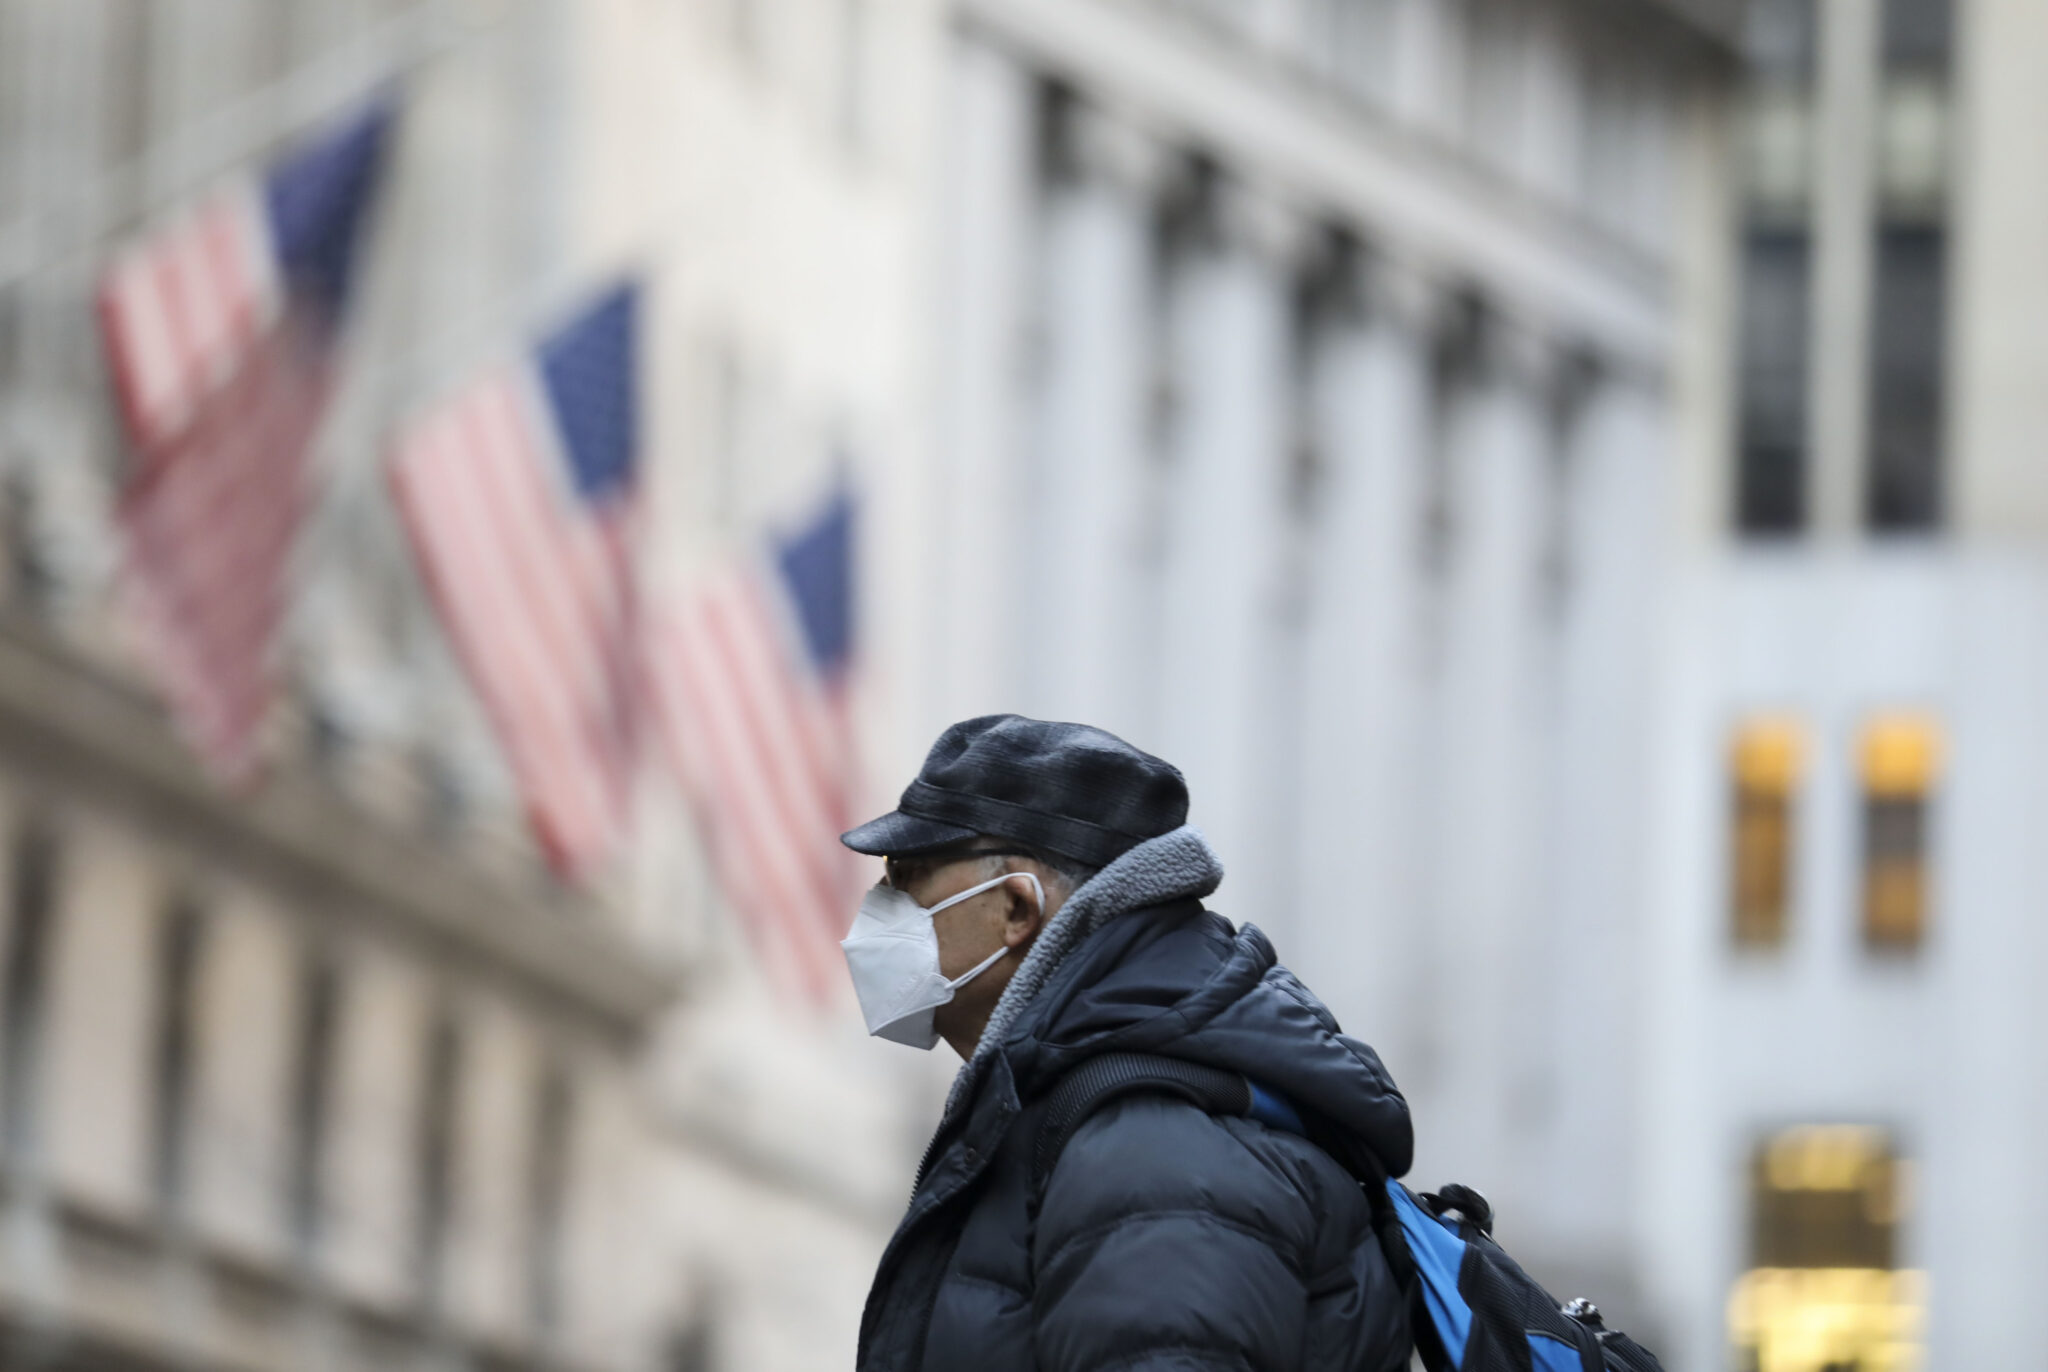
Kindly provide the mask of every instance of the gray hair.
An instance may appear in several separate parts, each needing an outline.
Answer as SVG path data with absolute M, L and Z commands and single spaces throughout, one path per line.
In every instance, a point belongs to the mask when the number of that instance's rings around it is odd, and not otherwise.
M 1008 865 L 1013 856 L 1024 855 L 1046 869 L 1050 879 L 1048 897 L 1056 896 L 1063 902 L 1100 870 L 1071 858 L 995 836 L 983 836 L 991 840 L 1011 843 L 1011 848 L 1004 853 L 989 856 L 984 859 L 986 875 L 991 878 L 1011 869 Z

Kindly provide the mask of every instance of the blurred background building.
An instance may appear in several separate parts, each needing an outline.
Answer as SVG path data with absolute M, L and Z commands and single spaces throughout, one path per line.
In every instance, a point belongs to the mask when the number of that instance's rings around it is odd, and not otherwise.
M 2012 1363 L 2043 1341 L 2029 1225 L 2048 1199 L 2026 1162 L 2043 1123 L 2042 890 L 2027 831 L 2040 812 L 2048 608 L 2046 189 L 2032 169 L 2048 11 L 2035 0 L 0 0 L 0 855 L 0 1362 L 9 1367 L 426 1365 L 774 1369 L 841 1365 L 948 1068 L 866 1040 L 850 1013 L 792 1005 L 759 970 L 669 785 L 648 779 L 629 854 L 588 888 L 561 887 L 524 839 L 507 770 L 421 593 L 378 470 L 394 422 L 624 268 L 650 287 L 650 581 L 677 587 L 845 478 L 862 503 L 859 717 L 878 809 L 947 721 L 1000 708 L 1100 722 L 1181 765 L 1230 874 L 1217 907 L 1263 927 L 1351 1030 L 1378 1046 L 1418 1112 L 1421 1183 L 1468 1180 L 1495 1198 L 1506 1244 L 1561 1294 L 1590 1293 L 1682 1372 Z M 109 598 L 121 454 L 89 303 L 108 250 L 225 171 L 250 164 L 384 85 L 406 108 L 304 548 L 272 774 L 249 796 L 221 793 L 186 758 L 140 680 Z
M 1644 1255 L 1682 1345 L 1703 1359 L 1722 1335 L 1759 1344 L 1762 1366 L 1909 1366 L 1923 1336 L 1927 1367 L 2010 1359 L 2041 1336 L 2041 1317 L 2020 1292 L 2042 1269 L 1974 1197 L 2008 1194 L 2029 1215 L 2045 1202 L 2022 1142 L 2040 1132 L 2040 874 L 2026 833 L 2039 801 L 2043 462 L 2040 306 L 2048 282 L 2033 246 L 2048 223 L 2020 132 L 2041 122 L 2039 72 L 2048 12 L 1995 0 L 1752 0 L 1729 185 L 1728 252 L 1679 483 L 1662 614 L 1663 697 L 1652 780 L 1642 1034 Z
M 1702 326 L 1734 14 L 1648 6 L 1321 4 L 1282 6 L 968 5 L 954 38 L 949 218 L 956 226 L 939 464 L 926 618 L 948 627 L 928 678 L 932 720 L 991 706 L 1099 721 L 1185 768 L 1201 823 L 1231 869 L 1217 907 L 1260 925 L 1352 1030 L 1379 1047 L 1417 1110 L 1422 1179 L 1482 1176 L 1537 1270 L 1645 1321 L 1632 1173 L 1642 845 L 1661 538 L 1688 389 L 1677 344 Z
M 680 576 L 836 456 L 907 430 L 915 234 L 921 233 L 917 11 L 852 5 L 829 34 L 793 10 L 552 0 L 12 0 L 0 5 L 0 469 L 4 469 L 6 602 L 0 613 L 0 794 L 7 882 L 0 974 L 0 1366 L 812 1368 L 846 1360 L 866 1281 L 916 1159 L 932 1066 L 871 1056 L 858 1024 L 785 1005 L 765 988 L 741 935 L 720 919 L 676 802 L 651 782 L 635 854 L 584 890 L 556 883 L 521 829 L 511 778 L 422 593 L 379 471 L 392 426 L 484 360 L 515 349 L 594 284 L 630 267 L 655 280 L 662 375 L 646 378 L 668 460 L 648 473 Z M 92 321 L 94 280 L 112 249 L 224 174 L 266 159 L 381 88 L 399 92 L 404 128 L 363 265 L 345 385 L 326 427 L 270 773 L 251 794 L 226 794 L 203 776 L 150 698 L 113 603 L 113 502 L 125 463 Z

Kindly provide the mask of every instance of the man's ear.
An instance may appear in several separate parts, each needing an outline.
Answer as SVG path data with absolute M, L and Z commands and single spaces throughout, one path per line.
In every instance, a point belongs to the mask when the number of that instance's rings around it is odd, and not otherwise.
M 1005 883 L 1003 890 L 1008 899 L 1005 914 L 1004 942 L 1012 949 L 1027 946 L 1034 940 L 1044 924 L 1044 915 L 1039 897 L 1027 881 L 1013 879 Z M 1044 890 L 1041 877 L 1039 890 Z

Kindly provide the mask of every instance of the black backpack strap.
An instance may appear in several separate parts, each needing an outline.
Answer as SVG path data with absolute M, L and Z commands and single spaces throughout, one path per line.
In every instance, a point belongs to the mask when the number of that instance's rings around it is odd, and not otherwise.
M 1145 1093 L 1175 1096 L 1210 1114 L 1245 1115 L 1252 1107 L 1252 1091 L 1246 1077 L 1223 1069 L 1151 1054 L 1111 1053 L 1092 1057 L 1063 1077 L 1047 1095 L 1032 1156 L 1031 1196 L 1038 1198 L 1071 1137 L 1088 1118 L 1110 1101 L 1127 1095 Z

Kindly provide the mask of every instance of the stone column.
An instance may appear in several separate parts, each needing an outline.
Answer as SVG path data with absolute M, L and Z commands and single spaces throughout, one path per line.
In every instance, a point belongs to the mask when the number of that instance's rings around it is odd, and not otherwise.
M 890 521 L 891 537 L 933 540 L 929 552 L 918 560 L 925 573 L 902 583 L 922 587 L 920 613 L 902 619 L 900 688 L 929 692 L 899 732 L 920 750 L 946 722 L 1015 704 L 1006 668 L 1028 650 L 1013 616 L 1018 445 L 1028 253 L 1033 189 L 1036 92 L 1032 76 L 1002 49 L 962 36 L 951 61 L 944 194 L 950 231 L 940 273 L 944 348 L 935 368 L 940 403 L 937 478 L 927 489 L 900 491 L 903 519 Z
M 1549 388 L 1556 419 L 1550 442 L 1540 659 L 1544 722 L 1536 741 L 1535 884 L 1517 958 L 1525 970 L 1510 1008 L 1532 1031 L 1520 1039 L 1509 1069 L 1549 1104 L 1519 1142 L 1531 1179 L 1522 1202 L 1560 1280 L 1607 1293 L 1615 1314 L 1640 1305 L 1641 1287 L 1626 1258 L 1635 1181 L 1630 1171 L 1638 1094 L 1635 1072 L 1644 948 L 1641 937 L 1649 899 L 1643 860 L 1652 836 L 1644 798 L 1655 657 L 1655 609 L 1663 600 L 1669 417 L 1660 383 L 1617 362 L 1564 354 L 1551 359 Z
M 1044 717 L 1086 720 L 1120 733 L 1143 733 L 1138 664 L 1143 503 L 1146 488 L 1152 368 L 1150 332 L 1152 201 L 1165 160 L 1161 149 L 1138 126 L 1074 101 L 1057 112 L 1040 228 L 1035 337 L 1038 351 L 1022 568 L 1030 649 L 1020 665 L 1025 708 Z
M 1418 511 L 1427 448 L 1429 345 L 1422 293 L 1383 261 L 1360 269 L 1357 306 L 1330 323 L 1312 352 L 1305 417 L 1324 468 L 1311 521 L 1312 550 L 1307 579 L 1301 818 L 1295 845 L 1305 915 L 1289 960 L 1313 973 L 1313 986 L 1332 1006 L 1346 1030 L 1378 1047 L 1399 1080 L 1415 1056 L 1418 1018 L 1438 1012 L 1406 994 L 1418 949 L 1419 827 L 1414 782 L 1422 765 L 1416 750 L 1421 681 L 1418 653 Z
M 1422 988 L 1438 1051 L 1424 1054 L 1438 1124 L 1428 1162 L 1446 1174 L 1503 1175 L 1508 1139 L 1520 1120 L 1540 1104 L 1514 1081 L 1502 1048 L 1529 1028 L 1510 1021 L 1508 992 L 1523 972 L 1514 963 L 1529 921 L 1541 918 L 1532 899 L 1532 839 L 1540 797 L 1532 784 L 1535 642 L 1544 422 L 1527 337 L 1490 309 L 1462 299 L 1454 301 L 1439 371 L 1433 545 L 1429 563 L 1430 663 L 1424 729 L 1431 755 L 1421 786 L 1434 786 L 1425 850 L 1433 897 L 1416 916 L 1429 922 Z
M 1248 186 L 1211 182 L 1204 194 L 1198 241 L 1186 251 L 1168 286 L 1166 340 L 1175 410 L 1165 456 L 1165 535 L 1159 615 L 1160 749 L 1186 772 L 1193 796 L 1193 820 L 1202 825 L 1233 872 L 1227 909 L 1237 919 L 1284 924 L 1284 914 L 1248 904 L 1270 889 L 1265 877 L 1276 857 L 1258 841 L 1261 652 L 1267 649 L 1281 517 L 1287 413 L 1287 292 L 1296 223 L 1283 206 Z

